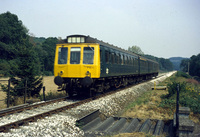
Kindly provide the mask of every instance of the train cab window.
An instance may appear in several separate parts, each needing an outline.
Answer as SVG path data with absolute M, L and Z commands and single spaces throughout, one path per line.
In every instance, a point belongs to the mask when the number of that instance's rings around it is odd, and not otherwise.
M 58 64 L 67 64 L 68 50 L 68 48 L 66 47 L 60 47 L 58 50 Z
M 71 47 L 71 53 L 70 60 L 70 64 L 80 64 L 80 58 L 81 48 L 79 47 Z
M 94 59 L 94 47 L 84 47 L 83 56 L 83 64 L 93 64 L 94 62 L 93 63 Z

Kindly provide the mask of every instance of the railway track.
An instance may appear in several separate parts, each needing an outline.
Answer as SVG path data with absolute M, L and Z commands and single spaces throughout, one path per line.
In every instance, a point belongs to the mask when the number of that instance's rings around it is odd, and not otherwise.
M 8 108 L 4 109 L 1 109 L 0 112 L 0 117 L 12 114 L 21 112 L 25 110 L 28 110 L 42 106 L 50 104 L 57 102 L 62 101 L 66 99 L 66 97 L 62 97 L 62 98 L 55 99 L 43 102 L 36 103 L 32 104 L 24 104 Z
M 96 99 L 112 94 L 121 90 L 117 90 L 115 91 L 107 92 L 107 93 L 94 97 L 90 98 L 80 101 L 73 103 L 75 102 L 65 103 L 60 105 L 58 104 L 60 103 L 56 104 L 56 107 L 48 106 L 46 105 L 51 104 L 57 102 L 58 102 L 58 100 L 54 100 L 40 103 L 31 105 L 26 104 L 14 107 L 0 111 L 1 116 L 0 121 L 1 121 L 0 126 L 0 132 L 7 132 L 12 128 L 17 128 L 20 126 L 28 124 L 30 122 L 34 122 L 47 116 L 61 112 L 78 106 Z M 67 98 L 60 98 L 59 101 L 65 100 Z
M 82 101 L 80 102 L 75 102 L 75 103 L 72 101 L 61 101 L 63 102 L 53 103 L 55 104 L 46 105 L 35 108 L 29 109 L 31 110 L 26 110 L 22 111 L 19 113 L 15 113 L 10 115 L 6 115 L 6 116 L 0 118 L 1 123 L 0 124 L 0 132 L 7 132 L 12 128 L 16 128 L 25 124 L 28 124 L 29 122 L 33 122 L 37 120 L 38 119 L 40 119 L 62 111 L 67 109 L 72 108 L 80 104 L 80 103 L 84 103 Z
M 7 132 L 12 128 L 17 128 L 20 126 L 28 124 L 29 122 L 33 122 L 43 118 L 47 116 L 61 112 L 78 106 L 96 99 L 115 93 L 117 91 L 113 91 L 94 97 L 90 98 L 80 101 L 74 103 L 74 101 L 68 102 L 63 100 L 67 99 L 65 98 L 61 98 L 57 100 L 54 100 L 40 103 L 31 105 L 26 104 L 14 107 L 0 111 L 1 116 L 0 121 L 1 121 L 0 126 L 0 132 Z M 59 103 L 52 105 L 48 105 L 59 101 L 63 101 L 59 104 Z
M 40 103 L 31 105 L 26 104 L 19 106 L 7 109 L 0 111 L 0 122 L 1 120 L 0 127 L 0 132 L 7 132 L 12 128 L 17 128 L 20 126 L 28 124 L 29 122 L 33 122 L 51 115 L 54 114 L 70 109 L 91 101 L 120 91 L 122 89 L 118 89 L 118 90 L 113 91 L 94 97 L 90 98 L 80 101 L 74 103 L 72 100 L 71 102 L 63 101 L 67 98 L 61 98 L 57 100 L 54 100 Z M 61 101 L 60 106 L 59 103 L 53 105 L 49 105 L 56 102 L 58 102 L 58 100 Z M 129 88 L 134 85 L 132 85 L 125 88 Z

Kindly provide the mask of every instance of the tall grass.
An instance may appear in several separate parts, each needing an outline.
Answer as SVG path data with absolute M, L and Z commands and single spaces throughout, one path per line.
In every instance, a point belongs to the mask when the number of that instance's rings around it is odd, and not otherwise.
M 59 98 L 64 97 L 66 96 L 66 92 L 55 92 L 49 91 L 51 92 L 48 92 L 45 96 L 46 101 L 49 100 L 55 99 Z M 43 94 L 40 94 L 39 98 L 40 100 L 44 100 L 44 99 L 43 96 L 44 98 Z
M 149 102 L 150 101 L 150 97 L 152 93 L 152 91 L 149 91 L 144 93 L 135 100 L 126 106 L 124 110 L 125 112 L 130 109 L 136 106 L 137 105 L 145 104 Z

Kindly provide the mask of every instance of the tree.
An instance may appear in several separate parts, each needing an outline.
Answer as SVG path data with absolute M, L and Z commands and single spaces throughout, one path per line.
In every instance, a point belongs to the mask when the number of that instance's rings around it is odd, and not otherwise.
M 197 76 L 200 77 L 200 54 L 196 55 L 198 56 L 192 55 L 194 56 L 190 57 L 190 63 L 189 70 L 189 74 L 193 76 Z
M 44 38 L 38 38 L 34 37 L 32 38 L 33 40 L 32 42 L 35 46 L 36 50 L 38 54 L 39 59 L 41 63 L 41 66 L 43 75 L 53 75 L 54 60 L 55 54 L 56 44 L 58 43 L 58 39 L 56 38 L 50 37 L 46 39 Z
M 191 59 L 186 59 L 182 60 L 181 64 L 180 65 L 182 71 L 187 72 L 188 72 L 188 68 L 189 70 L 189 74 L 193 76 L 197 76 L 200 77 L 200 54 L 199 54 L 196 56 L 194 55 L 189 58 Z
M 51 38 L 47 38 L 42 44 L 42 47 L 43 51 L 42 58 L 41 62 L 43 62 L 44 72 L 44 74 L 48 75 L 52 75 L 53 73 L 54 61 L 55 53 L 56 45 L 58 41 L 58 40 L 59 39 L 55 38 L 49 37 Z
M 23 39 L 25 39 L 29 36 L 27 34 L 28 32 L 28 31 L 24 25 L 23 27 L 22 21 L 18 20 L 18 17 L 16 15 L 9 13 L 11 12 L 7 12 L 0 15 L 0 41 L 3 43 L 11 45 L 9 46 L 14 46 L 13 44 L 19 43 L 23 43 Z
M 28 80 L 27 84 L 28 86 L 28 94 L 29 96 L 38 95 L 40 90 L 42 87 L 42 78 L 39 78 L 40 70 L 40 64 L 38 56 L 36 52 L 35 53 L 35 48 L 29 41 L 28 29 L 26 29 L 16 15 L 9 13 L 11 12 L 7 12 L 0 15 L 0 52 L 3 54 L 0 54 L 0 58 L 2 61 L 0 64 L 0 66 L 5 66 L 0 71 L 1 72 L 7 71 L 8 75 L 13 79 L 12 85 L 13 83 L 14 88 L 13 89 L 12 95 L 16 95 L 19 96 L 23 94 L 22 89 L 19 89 L 25 86 L 26 80 Z M 17 77 L 17 79 L 14 78 Z M 4 62 L 6 61 L 7 63 Z
M 186 72 L 188 72 L 188 67 L 190 60 L 191 59 L 183 59 L 181 62 L 180 67 L 181 71 Z
M 163 68 L 163 70 L 170 71 L 174 70 L 173 69 L 173 65 L 171 61 L 169 59 L 159 58 L 159 64 L 161 64 Z
M 141 48 L 135 45 L 131 47 L 128 47 L 128 51 L 132 52 L 137 54 L 144 55 L 144 53 L 141 49 Z

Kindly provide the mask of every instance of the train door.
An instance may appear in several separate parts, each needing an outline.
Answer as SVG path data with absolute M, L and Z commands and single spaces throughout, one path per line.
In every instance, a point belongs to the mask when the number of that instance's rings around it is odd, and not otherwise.
M 105 51 L 104 47 L 100 45 L 100 64 L 101 66 L 100 67 L 101 71 L 100 69 L 101 75 L 100 73 L 101 77 L 104 77 L 106 73 L 106 71 L 105 66 L 106 68 L 105 63 Z
M 141 65 L 140 61 L 140 57 L 138 55 L 138 74 L 142 73 L 141 72 L 141 66 L 140 63 Z

